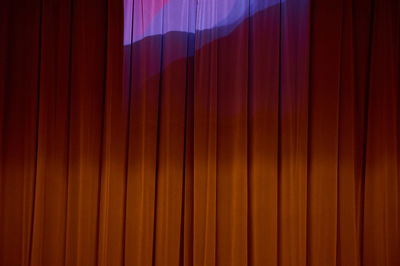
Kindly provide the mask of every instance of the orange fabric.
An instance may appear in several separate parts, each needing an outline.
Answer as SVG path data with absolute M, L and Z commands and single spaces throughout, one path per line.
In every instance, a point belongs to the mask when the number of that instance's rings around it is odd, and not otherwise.
M 226 37 L 219 28 L 192 33 L 172 32 L 147 38 L 123 47 L 123 1 L 93 0 L 6 0 L 0 6 L 0 265 L 61 265 L 220 266 L 224 265 L 321 266 L 392 266 L 400 264 L 400 2 L 393 0 L 309 1 L 287 0 L 246 18 Z

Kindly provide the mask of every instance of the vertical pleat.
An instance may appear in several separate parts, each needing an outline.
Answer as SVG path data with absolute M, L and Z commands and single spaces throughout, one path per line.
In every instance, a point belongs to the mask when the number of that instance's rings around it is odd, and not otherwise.
M 1 49 L 3 69 L 1 85 L 2 101 L 2 123 L 1 128 L 2 142 L 0 176 L 1 181 L 0 200 L 0 215 L 1 219 L 0 238 L 0 265 L 28 265 L 31 252 L 31 245 L 36 167 L 38 91 L 39 82 L 40 48 L 40 1 L 23 1 L 19 2 L 12 1 L 5 3 L 4 11 L 9 13 L 3 18 L 8 20 L 4 25 L 9 27 L 7 31 L 2 29 L 2 42 L 8 43 Z
M 0 192 L 3 193 L 3 181 L 4 177 L 3 166 L 3 148 L 4 144 L 3 131 L 5 131 L 4 123 L 5 115 L 5 102 L 6 88 L 7 65 L 6 63 L 9 55 L 8 50 L 8 42 L 2 41 L 4 42 L 0 42 L 0 128 L 3 130 L 0 130 L 0 188 Z M 10 19 L 9 12 L 10 14 L 10 1 L 3 1 L 3 7 L 0 11 L 0 38 L 5 40 L 8 36 Z M 3 210 L 5 206 L 1 202 L 3 199 L 0 194 L 0 214 L 5 215 Z M 0 255 L 3 256 L 3 246 L 2 246 L 4 242 L 3 238 L 0 238 Z M 0 232 L 3 232 L 3 219 L 0 219 Z M 2 261 L 4 257 L 0 257 L 0 261 Z
M 395 61 L 399 46 L 395 47 L 396 40 L 394 19 L 398 11 L 392 1 L 375 1 L 374 4 L 369 83 L 368 119 L 366 144 L 364 212 L 364 243 L 363 247 L 364 265 L 398 265 L 400 261 L 400 256 L 398 252 L 400 248 L 399 207 L 399 191 L 398 138 L 399 134 L 398 129 L 399 118 L 398 105 L 399 94 L 398 73 L 394 72 L 399 63 Z
M 102 157 L 100 205 L 99 222 L 98 261 L 98 265 L 123 265 L 124 245 L 125 203 L 126 172 L 128 139 L 128 120 L 129 110 L 131 53 L 130 46 L 124 48 L 122 40 L 124 30 L 121 16 L 124 8 L 122 1 L 108 1 L 107 6 L 107 58 L 106 73 L 105 77 L 106 81 L 104 107 L 104 118 L 102 146 L 103 146 Z M 125 30 L 129 30 L 131 34 L 131 27 Z M 132 13 L 129 18 L 132 20 Z
M 194 71 L 194 144 L 193 167 L 194 171 L 193 194 L 193 260 L 193 265 L 198 266 L 215 265 L 216 231 L 216 200 L 217 162 L 217 92 L 218 88 L 217 83 L 217 57 L 218 41 L 214 41 L 218 32 L 214 29 L 211 30 L 202 32 L 196 32 L 195 40 Z M 200 3 L 197 8 L 198 23 L 202 23 L 201 13 L 209 12 Z M 210 19 L 214 19 L 215 13 L 210 12 Z
M 309 104 L 309 87 L 310 17 L 310 1 L 301 1 L 289 0 L 282 2 L 281 10 L 281 46 L 280 81 L 280 151 L 279 201 L 279 221 L 278 225 L 279 235 L 278 241 L 279 265 L 286 266 L 293 265 L 306 266 L 308 232 L 307 227 L 307 210 L 308 204 L 307 195 L 308 177 L 307 168 L 308 160 Z
M 0 127 L 4 130 L 5 108 L 6 83 L 7 69 L 7 65 L 6 63 L 9 55 L 8 50 L 8 42 L 2 41 L 4 42 L 0 42 Z M 7 1 L 3 1 L 3 7 L 0 11 L 0 39 L 7 39 L 9 33 L 10 13 L 10 5 L 11 1 L 9 0 Z M 3 169 L 3 160 L 0 159 L 0 191 L 2 191 Z M 3 148 L 3 130 L 0 130 L 0 153 L 2 156 Z M 2 211 L 3 207 L 0 202 L 0 213 L 3 214 Z M 0 219 L 0 230 L 2 230 L 2 219 Z
M 156 195 L 158 132 L 159 122 L 160 78 L 162 50 L 162 35 L 157 35 L 132 44 L 131 104 L 130 109 L 129 140 L 126 206 L 125 259 L 125 265 L 139 265 L 148 266 L 153 264 L 154 227 Z M 143 1 L 135 0 L 133 8 L 133 37 L 137 31 L 143 33 L 142 23 L 144 23 L 143 10 L 147 10 L 156 4 L 155 0 L 149 1 Z M 162 28 L 162 24 L 158 23 L 154 27 Z
M 358 149 L 362 148 L 362 142 L 358 142 L 359 134 L 356 121 L 362 119 L 362 117 L 357 117 L 356 88 L 354 54 L 354 41 L 353 36 L 354 32 L 353 21 L 353 3 L 345 0 L 343 8 L 343 20 L 341 46 L 341 74 L 340 84 L 339 113 L 338 174 L 338 192 L 337 247 L 337 265 L 360 265 L 360 244 L 359 239 L 360 225 L 358 222 L 358 215 L 357 211 L 359 202 L 357 198 L 358 184 L 361 177 L 358 170 L 359 164 L 361 158 L 356 156 Z
M 373 0 L 366 1 L 354 0 L 352 3 L 352 11 L 353 17 L 352 21 L 353 29 L 352 33 L 354 38 L 354 71 L 355 77 L 354 88 L 355 92 L 354 111 L 355 116 L 354 123 L 354 144 L 355 148 L 354 155 L 356 159 L 354 169 L 355 173 L 356 199 L 356 219 L 358 238 L 360 264 L 363 265 L 363 242 L 364 236 L 363 232 L 364 222 L 364 198 L 365 176 L 365 161 L 366 141 L 368 117 L 368 99 L 369 77 L 372 30 L 372 16 L 373 8 L 372 6 Z M 352 60 L 350 58 L 342 56 L 343 60 Z M 343 90 L 343 96 L 347 93 Z
M 160 100 L 157 159 L 157 183 L 155 231 L 154 256 L 154 265 L 166 266 L 179 264 L 179 253 L 181 226 L 182 202 L 182 195 L 184 172 L 185 128 L 186 110 L 186 90 L 188 35 L 173 32 L 169 32 L 163 36 L 162 45 L 162 65 L 160 86 L 161 92 Z M 166 9 L 164 15 L 165 19 L 173 15 L 172 10 Z M 167 25 L 167 19 L 163 22 Z
M 248 265 L 277 265 L 278 257 L 278 164 L 278 130 L 280 49 L 280 3 L 271 2 L 266 9 L 256 14 L 249 19 L 249 61 L 248 71 L 249 75 L 248 94 L 248 170 Z M 249 3 L 254 4 L 255 0 Z
M 63 265 L 65 252 L 67 189 L 67 181 L 69 128 L 69 95 L 70 73 L 70 57 L 71 1 L 54 2 L 50 1 L 43 1 L 42 14 L 42 33 L 41 50 L 46 52 L 41 53 L 39 115 L 36 185 L 32 243 L 31 265 Z
M 337 265 L 360 265 L 359 226 L 357 222 L 357 177 L 357 163 L 356 156 L 357 144 L 356 139 L 357 137 L 355 124 L 356 118 L 355 91 L 355 87 L 353 39 L 352 6 L 352 2 L 344 2 L 343 11 L 343 21 L 341 45 L 341 71 L 339 107 L 339 114 L 338 173 L 338 193 L 337 246 Z
M 106 49 L 106 2 L 77 0 L 73 2 L 71 58 L 70 116 L 69 137 L 68 195 L 67 208 L 67 227 L 65 265 L 97 265 L 98 222 L 99 208 L 99 195 L 102 153 L 103 123 L 105 79 Z
M 217 163 L 216 172 L 217 176 L 216 191 L 216 265 L 226 264 L 234 266 L 247 264 L 247 226 L 248 206 L 247 202 L 248 192 L 248 184 L 247 180 L 248 166 L 247 161 L 248 149 L 247 145 L 248 111 L 248 40 L 249 28 L 248 19 L 246 19 L 230 32 L 225 32 L 226 28 L 221 27 L 217 33 L 221 36 L 218 41 L 217 70 L 217 84 L 218 88 L 217 97 Z M 218 1 L 218 9 L 228 5 L 228 1 Z
M 194 215 L 194 147 L 193 139 L 194 137 L 194 70 L 193 65 L 194 55 L 194 36 L 190 36 L 188 39 L 188 54 L 186 74 L 186 109 L 185 116 L 186 114 L 185 131 L 185 153 L 183 189 L 182 200 L 182 218 L 181 235 L 180 250 L 181 258 L 179 266 L 191 266 L 194 264 L 193 255 L 194 252 L 193 247 L 194 241 L 193 243 Z
M 212 266 L 216 264 L 216 193 L 217 171 L 217 116 L 218 100 L 217 96 L 218 92 L 217 77 L 218 33 L 216 29 L 201 31 L 196 30 L 195 41 L 194 68 L 194 106 L 193 165 L 194 172 L 193 191 L 193 266 Z M 207 10 L 205 5 L 200 1 L 197 6 L 196 21 L 196 26 L 214 21 L 216 18 L 217 5 L 213 10 Z
M 343 3 L 339 1 L 328 3 L 313 1 L 311 9 L 311 55 L 310 67 L 311 75 L 310 84 L 309 145 L 308 158 L 308 230 L 307 234 L 308 252 L 308 265 L 336 265 L 337 231 L 337 214 L 338 162 L 340 86 L 341 49 L 343 14 Z

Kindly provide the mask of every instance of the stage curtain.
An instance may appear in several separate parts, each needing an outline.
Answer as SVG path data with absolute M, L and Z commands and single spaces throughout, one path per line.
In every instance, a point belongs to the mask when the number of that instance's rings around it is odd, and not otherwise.
M 9 266 L 63 265 L 67 266 L 116 265 L 163 266 L 400 266 L 400 2 L 396 0 L 77 0 L 3 0 L 0 6 L 0 265 Z M 213 23 L 230 7 L 223 24 Z M 239 11 L 239 18 L 231 17 Z

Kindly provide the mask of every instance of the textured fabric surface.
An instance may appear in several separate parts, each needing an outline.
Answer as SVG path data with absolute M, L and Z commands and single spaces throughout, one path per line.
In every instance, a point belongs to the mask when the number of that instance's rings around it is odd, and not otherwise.
M 163 0 L 3 0 L 0 11 L 0 266 L 33 265 L 242 266 L 362 266 L 400 266 L 400 3 L 395 0 L 344 0 L 330 1 L 308 0 Z

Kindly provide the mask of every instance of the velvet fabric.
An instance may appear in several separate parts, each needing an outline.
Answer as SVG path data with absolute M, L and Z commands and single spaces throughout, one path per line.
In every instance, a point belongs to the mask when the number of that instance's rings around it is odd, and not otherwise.
M 0 12 L 0 266 L 35 265 L 240 266 L 393 266 L 400 265 L 400 3 L 395 0 L 342 0 L 332 1 L 310 0 L 169 0 L 3 0 Z

